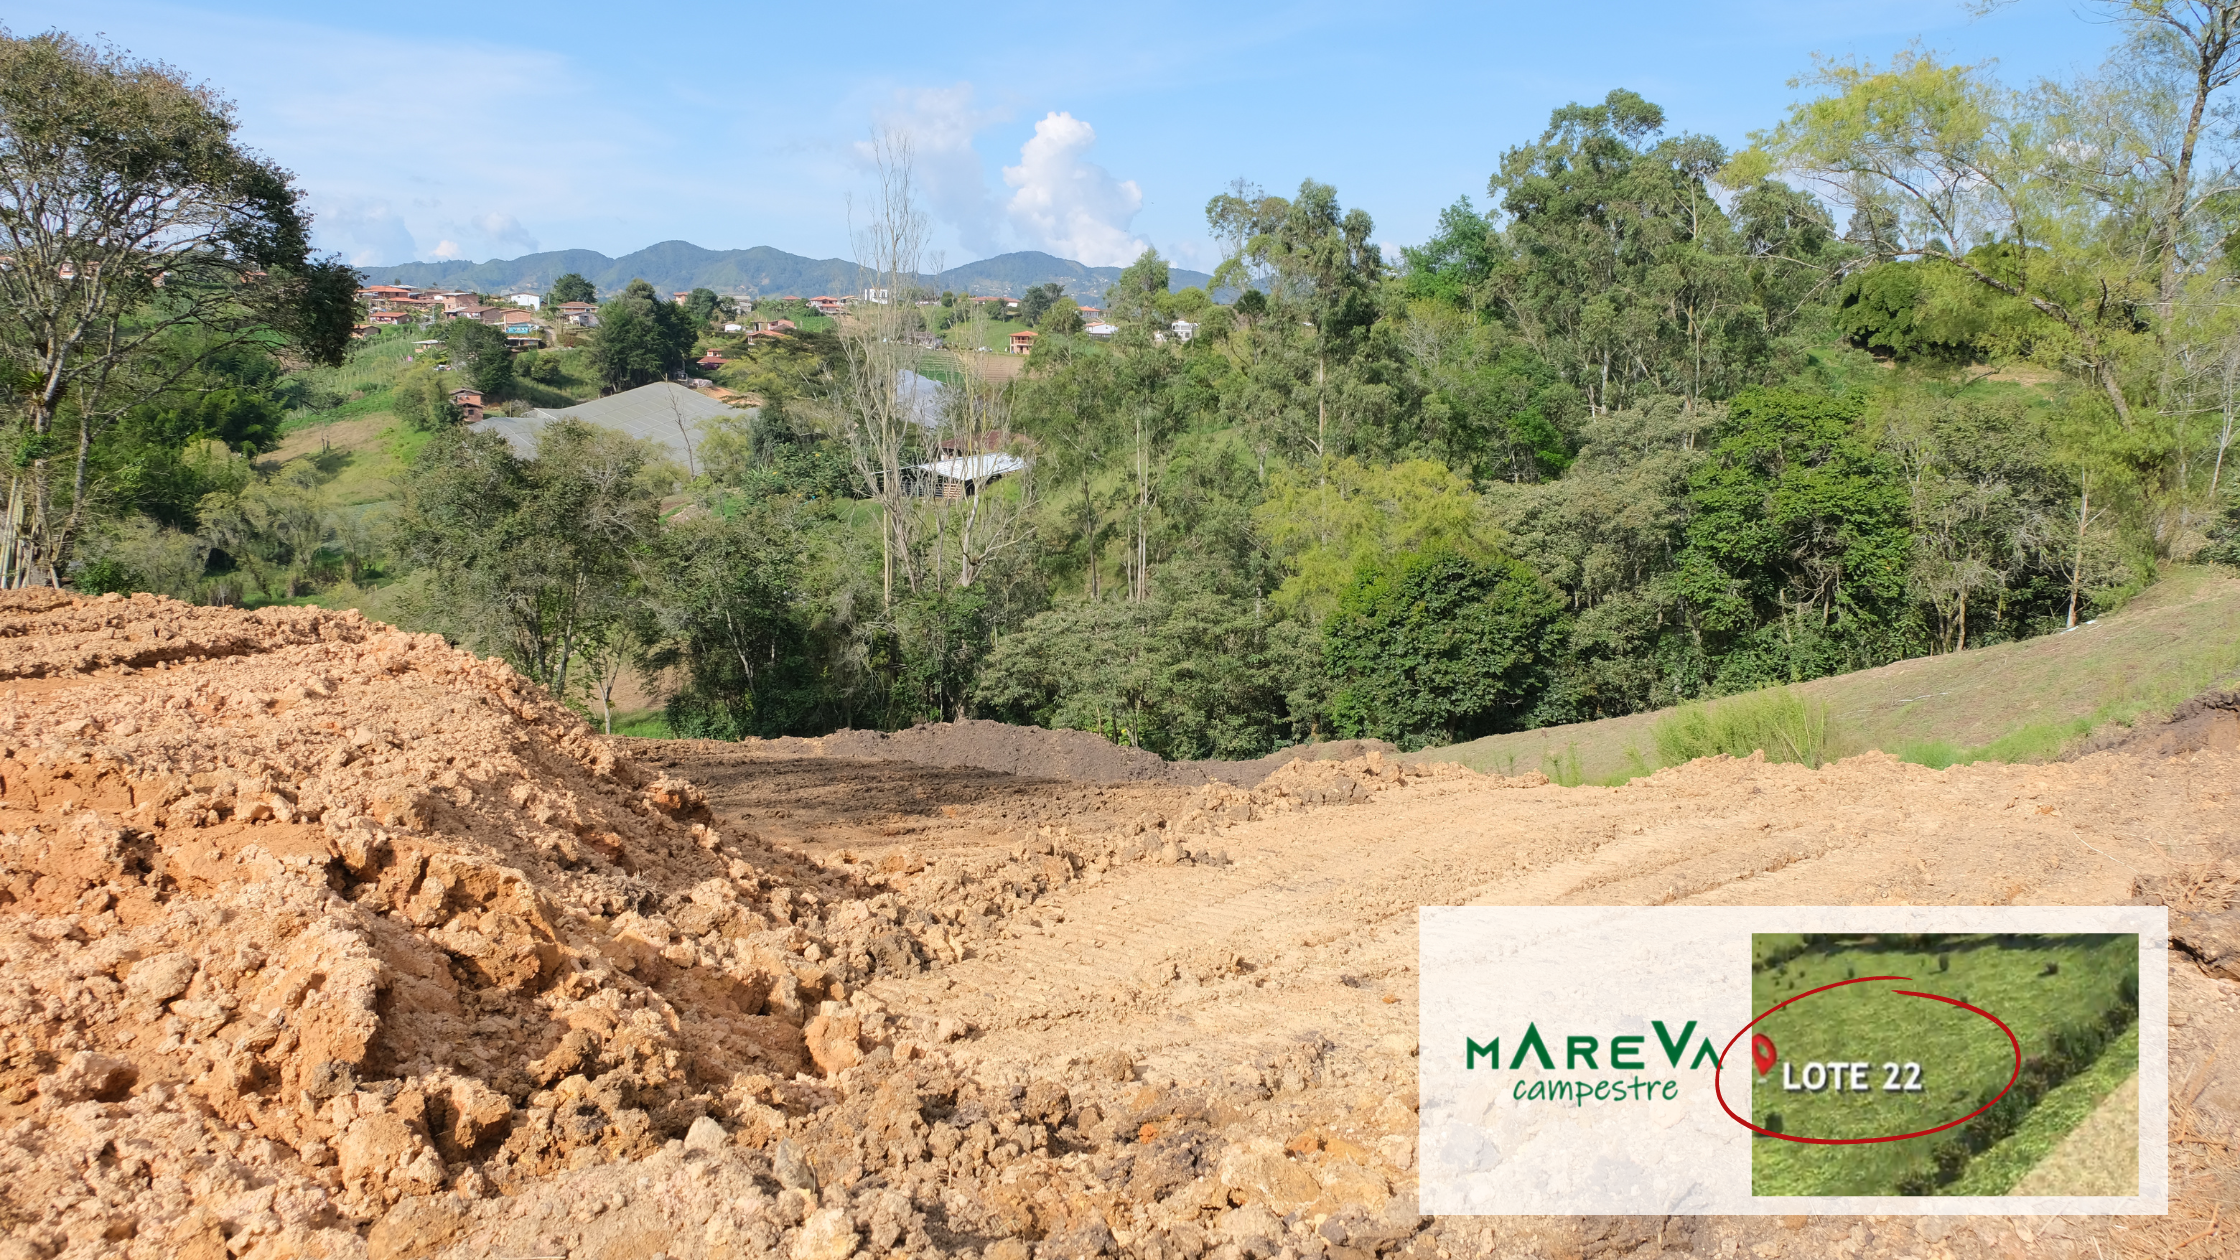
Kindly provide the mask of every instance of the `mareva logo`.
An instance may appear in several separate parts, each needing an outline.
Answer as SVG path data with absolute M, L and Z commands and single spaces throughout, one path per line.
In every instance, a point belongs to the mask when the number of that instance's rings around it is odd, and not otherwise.
M 1596 1070 L 1639 1070 L 1648 1069 L 1647 1035 L 1617 1035 L 1606 1039 L 1592 1035 L 1568 1035 L 1563 1038 L 1562 1071 Z M 1719 1066 L 1719 1055 L 1708 1033 L 1697 1040 L 1698 1020 L 1688 1020 L 1675 1036 L 1665 1020 L 1650 1022 L 1662 1053 L 1670 1066 L 1679 1069 L 1692 1041 L 1697 1045 L 1686 1067 Z M 1523 1070 L 1528 1055 L 1541 1070 L 1559 1070 L 1554 1055 L 1534 1022 L 1528 1022 L 1524 1035 L 1513 1043 L 1515 1051 L 1507 1063 L 1507 1070 Z M 1465 1070 L 1478 1069 L 1482 1058 L 1490 1068 L 1502 1069 L 1500 1036 L 1485 1043 L 1465 1037 Z

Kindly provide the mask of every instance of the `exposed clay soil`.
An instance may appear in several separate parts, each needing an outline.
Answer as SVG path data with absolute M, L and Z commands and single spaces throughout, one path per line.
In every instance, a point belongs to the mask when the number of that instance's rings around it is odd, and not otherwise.
M 2103 753 L 2060 765 L 1926 769 L 1871 755 L 1817 770 L 1717 758 L 1606 790 L 1360 757 L 1295 762 L 1199 785 L 1066 734 L 961 728 L 749 744 L 602 740 L 506 668 L 344 613 L 194 609 L 164 600 L 0 595 L 0 1257 L 560 1257 L 1135 1256 L 1139 1257 L 2096 1256 L 2228 1253 L 2232 1227 L 2211 1211 L 2240 1197 L 2230 1136 L 2240 1118 L 2240 851 L 2232 800 L 2240 758 L 2213 745 L 2162 760 Z M 2171 905 L 2173 1214 L 2166 1218 L 1419 1218 L 1414 1209 L 1415 908 L 1422 904 L 2108 903 Z
M 2208 749 L 2228 754 L 2240 752 L 2240 690 L 2207 693 L 2177 707 L 2167 721 L 2136 727 L 2106 741 L 2107 750 L 2161 758 Z

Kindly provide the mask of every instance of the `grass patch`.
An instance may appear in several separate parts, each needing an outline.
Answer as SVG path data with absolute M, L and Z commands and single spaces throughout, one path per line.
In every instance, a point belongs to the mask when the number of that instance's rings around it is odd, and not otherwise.
M 662 709 L 650 709 L 631 713 L 617 713 L 614 725 L 614 735 L 641 738 L 667 739 L 676 737 Z
M 1781 1061 L 1764 1077 L 1753 1075 L 1752 1110 L 1757 1124 L 1802 1137 L 1867 1137 L 1923 1130 L 1972 1112 L 2004 1087 L 2014 1067 L 2013 1048 L 1996 1028 L 1976 1014 L 1942 1003 L 1891 995 L 1904 988 L 1965 1000 L 2012 1026 L 2025 1054 L 2026 1075 L 2000 1107 L 1962 1128 L 1907 1141 L 1823 1147 L 1760 1137 L 1753 1142 L 1753 1193 L 1764 1195 L 1898 1195 L 1920 1186 L 1949 1186 L 2003 1140 L 2062 1087 L 2082 1063 L 2055 1068 L 2080 1029 L 2105 1028 L 2136 991 L 2138 938 L 2127 934 L 2034 936 L 1848 937 L 1761 936 L 1753 941 L 1752 1009 L 1761 1012 L 1811 989 L 1863 975 L 1908 975 L 1909 982 L 1849 986 L 1818 995 L 1766 1018 L 1758 1028 L 1774 1040 Z M 1789 1090 L 1810 1062 L 1869 1062 L 1867 1092 Z M 2091 1108 L 2052 1114 L 2030 1131 L 2046 1151 Z M 1887 1063 L 1899 1064 L 1899 1084 L 1906 1083 L 1908 1062 L 1921 1064 L 1920 1091 L 1889 1091 Z M 2121 1041 L 2093 1042 L 2094 1063 L 2122 1064 Z M 2135 1039 L 2128 1068 L 2136 1067 Z
M 1830 757 L 1832 724 L 1826 703 L 1808 699 L 1785 687 L 1777 687 L 1710 702 L 1682 706 L 1656 723 L 1653 734 L 1661 764 L 1672 767 L 1700 757 L 1719 755 L 1745 757 L 1762 750 L 1770 761 L 1802 764 L 1816 768 Z
M 1948 1195 L 2005 1195 L 2033 1168 L 2039 1164 L 2120 1085 L 2138 1070 L 2138 1028 L 2135 1023 L 2105 1049 L 2090 1067 L 2048 1093 L 2029 1113 L 2011 1136 L 1971 1159 L 1963 1176 L 1939 1192 Z

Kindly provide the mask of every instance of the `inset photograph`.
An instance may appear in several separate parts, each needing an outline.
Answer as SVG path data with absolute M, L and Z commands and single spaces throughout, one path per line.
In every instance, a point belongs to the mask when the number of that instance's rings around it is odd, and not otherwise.
M 1761 1196 L 2124 1196 L 2138 1193 L 2138 937 L 2134 934 L 1758 934 L 1753 937 L 1752 1012 L 1762 1015 L 1747 1040 L 1753 1141 L 1752 1193 Z

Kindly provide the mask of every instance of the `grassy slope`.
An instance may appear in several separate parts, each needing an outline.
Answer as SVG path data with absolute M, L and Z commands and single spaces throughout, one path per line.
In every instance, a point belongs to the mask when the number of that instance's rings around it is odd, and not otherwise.
M 1994 1195 L 2014 1193 L 2027 1174 L 2041 1165 L 2119 1087 L 2138 1070 L 2138 1030 L 2136 1024 L 2105 1049 L 2093 1065 L 2049 1092 L 2006 1139 L 1971 1160 L 1961 1178 L 1941 1192 L 1950 1195 Z M 2043 1188 L 2032 1193 L 2109 1193 L 2105 1189 Z
M 2205 690 L 2240 682 L 2240 579 L 2223 569 L 2180 567 L 2115 614 L 2075 631 L 1958 654 L 1922 658 L 1801 684 L 1794 691 L 1829 706 L 1840 755 L 1878 749 L 1933 765 L 1979 759 L 2023 761 L 2051 758 L 2101 727 L 2164 711 Z M 1613 782 L 1657 768 L 1654 728 L 1664 711 L 1497 736 L 1413 754 L 1415 760 L 1457 761 L 1479 770 L 1506 773 L 1544 772 L 1564 782 Z

